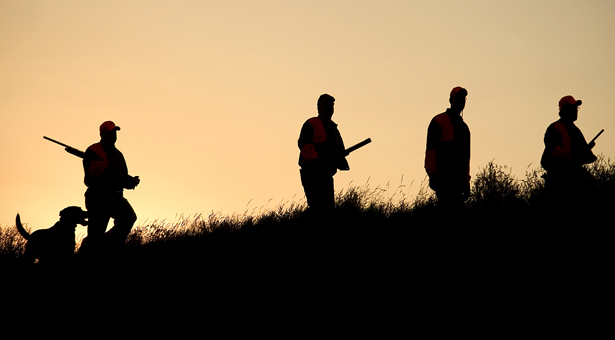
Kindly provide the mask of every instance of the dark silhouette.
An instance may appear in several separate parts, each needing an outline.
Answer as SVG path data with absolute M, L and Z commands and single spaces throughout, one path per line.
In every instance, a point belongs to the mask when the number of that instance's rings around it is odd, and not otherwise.
M 449 109 L 433 118 L 428 126 L 425 164 L 425 168 L 429 178 L 429 185 L 436 192 L 438 207 L 449 208 L 460 208 L 470 195 L 470 177 L 469 173 L 470 155 L 470 132 L 468 126 L 463 120 L 462 115 L 466 102 L 467 90 L 461 87 L 454 87 L 450 94 L 449 101 L 451 105 Z
M 350 153 L 355 151 L 370 143 L 371 143 L 371 138 L 368 138 L 363 141 L 356 144 L 350 147 L 345 150 L 345 156 L 348 156 Z
M 115 146 L 117 139 L 117 132 L 121 129 L 111 121 L 106 121 L 100 127 L 101 142 L 91 145 L 86 151 L 86 156 L 83 161 L 85 175 L 84 182 L 88 188 L 85 194 L 85 201 L 89 214 L 88 236 L 84 240 L 78 252 L 87 256 L 100 256 L 104 246 L 107 250 L 118 250 L 123 247 L 137 217 L 131 205 L 123 196 L 123 189 L 133 189 L 140 183 L 139 176 L 129 176 L 126 163 L 122 154 Z M 104 235 L 110 218 L 114 218 L 114 227 Z M 97 158 L 101 160 L 93 160 Z
M 21 223 L 20 214 L 16 215 L 16 227 L 19 232 L 27 241 L 24 257 L 27 263 L 32 264 L 37 258 L 40 265 L 63 265 L 69 263 L 75 251 L 75 230 L 78 224 L 85 226 L 88 224 L 87 217 L 87 212 L 76 206 L 70 206 L 59 212 L 60 218 L 51 228 L 38 230 L 30 234 L 25 229 Z
M 334 98 L 326 93 L 319 97 L 317 104 L 318 116 L 309 119 L 303 124 L 298 141 L 300 152 L 299 160 L 301 179 L 309 208 L 318 209 L 332 209 L 335 203 L 334 198 L 334 182 L 333 177 L 338 170 L 347 171 L 349 169 L 343 140 L 337 126 L 331 119 L 334 112 Z
M 65 147 L 65 151 L 71 154 L 80 158 L 85 158 L 85 152 L 82 151 L 72 147 L 68 145 L 48 137 L 44 136 L 42 137 L 47 140 L 62 146 Z
M 572 199 L 579 198 L 580 192 L 583 188 L 584 176 L 583 164 L 593 163 L 597 158 L 591 150 L 595 145 L 594 139 L 588 144 L 579 128 L 573 123 L 577 120 L 579 107 L 582 103 L 581 99 L 576 101 L 573 96 L 568 95 L 561 98 L 559 102 L 559 113 L 560 119 L 550 125 L 545 132 L 544 140 L 545 148 L 541 158 L 541 165 L 547 172 L 545 176 L 545 187 L 551 198 L 561 202 L 571 202 Z

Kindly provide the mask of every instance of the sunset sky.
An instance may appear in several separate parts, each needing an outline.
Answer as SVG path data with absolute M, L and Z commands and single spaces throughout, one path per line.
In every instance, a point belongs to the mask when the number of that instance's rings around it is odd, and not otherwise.
M 316 100 L 325 92 L 337 98 L 334 117 L 348 147 L 369 137 L 374 142 L 348 156 L 351 170 L 335 175 L 336 190 L 351 186 L 390 187 L 390 194 L 400 188 L 409 197 L 415 195 L 426 176 L 423 167 L 427 126 L 432 117 L 448 108 L 448 94 L 454 86 L 464 86 L 469 92 L 464 118 L 472 133 L 471 172 L 473 176 L 490 161 L 507 166 L 520 179 L 528 168 L 538 168 L 547 126 L 558 118 L 558 100 L 567 94 L 583 101 L 577 123 L 588 141 L 602 129 L 606 129 L 593 151 L 608 158 L 615 156 L 615 117 L 610 100 L 615 90 L 615 2 L 610 0 L 430 1 L 355 0 L 266 1 L 239 0 L 217 1 L 68 1 L 0 1 L 0 225 L 13 225 L 16 212 L 32 229 L 47 228 L 57 221 L 59 211 L 70 204 L 85 207 L 82 161 L 42 138 L 48 136 L 82 150 L 99 140 L 98 126 L 109 119 L 121 127 L 116 145 L 125 155 L 130 173 L 141 177 L 141 185 L 125 194 L 138 215 L 137 226 L 156 219 L 171 222 L 183 216 L 218 212 L 228 216 L 305 200 L 299 177 L 297 137 L 304 120 L 316 115 Z

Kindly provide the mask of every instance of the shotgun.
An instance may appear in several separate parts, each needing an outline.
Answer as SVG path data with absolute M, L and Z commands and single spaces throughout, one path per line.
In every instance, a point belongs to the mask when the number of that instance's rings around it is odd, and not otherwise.
M 85 158 L 85 152 L 82 151 L 60 142 L 48 137 L 44 136 L 43 138 L 49 141 L 53 142 L 62 146 L 65 147 L 65 151 L 71 154 L 80 158 Z
M 370 143 L 371 143 L 371 138 L 370 138 L 365 139 L 365 140 L 350 147 L 345 150 L 345 154 L 346 156 L 352 152 Z
M 604 131 L 604 129 L 603 129 L 590 141 L 591 142 L 587 144 L 589 144 L 593 143 Z

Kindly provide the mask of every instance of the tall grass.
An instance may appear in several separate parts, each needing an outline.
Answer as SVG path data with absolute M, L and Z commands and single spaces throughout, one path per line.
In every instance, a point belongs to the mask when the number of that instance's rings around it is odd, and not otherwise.
M 23 254 L 25 250 L 26 240 L 22 237 L 14 226 L 6 227 L 0 226 L 0 265 L 14 264 L 17 259 Z M 27 224 L 23 226 L 28 232 L 29 230 Z
M 288 242 L 292 239 L 302 249 L 317 247 L 322 240 L 352 238 L 354 233 L 363 235 L 360 241 L 368 248 L 371 235 L 377 235 L 379 242 L 393 241 L 394 245 L 400 246 L 400 238 L 431 227 L 442 213 L 436 209 L 436 198 L 424 180 L 416 197 L 407 197 L 404 184 L 394 189 L 387 187 L 370 188 L 369 183 L 362 186 L 350 186 L 337 192 L 335 210 L 325 218 L 306 210 L 305 201 L 283 203 L 274 208 L 228 215 L 217 213 L 188 217 L 180 216 L 179 220 L 173 223 L 162 220 L 154 220 L 134 228 L 127 242 L 126 255 L 140 262 L 146 262 L 150 259 L 172 258 L 178 262 L 183 257 L 195 257 L 196 252 L 204 262 L 206 257 L 215 258 L 217 252 L 232 256 L 249 256 L 272 249 L 289 251 Z M 544 192 L 543 170 L 527 168 L 525 178 L 517 179 L 511 173 L 511 169 L 498 165 L 491 161 L 475 175 L 472 181 L 471 197 L 467 200 L 463 223 L 473 227 L 488 227 L 496 231 L 499 225 L 516 223 L 527 225 L 537 211 L 541 211 L 540 201 Z M 598 161 L 585 168 L 589 179 L 588 198 L 599 205 L 600 210 L 594 213 L 610 222 L 608 214 L 613 204 L 613 190 L 615 186 L 615 164 L 601 156 Z M 23 254 L 25 242 L 13 226 L 0 226 L 0 263 L 13 263 Z M 390 234 L 391 230 L 396 230 L 396 234 Z

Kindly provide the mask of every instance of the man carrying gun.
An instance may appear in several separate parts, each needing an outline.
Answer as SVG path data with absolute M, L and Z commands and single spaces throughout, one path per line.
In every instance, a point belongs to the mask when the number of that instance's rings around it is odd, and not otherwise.
M 79 251 L 81 254 L 98 256 L 101 252 L 104 238 L 106 245 L 111 249 L 121 249 L 135 222 L 137 217 L 131 205 L 123 196 L 123 189 L 134 189 L 140 182 L 139 177 L 129 175 L 124 155 L 115 146 L 117 139 L 117 132 L 121 129 L 111 121 L 106 121 L 100 125 L 100 142 L 93 144 L 86 150 L 83 165 L 85 176 L 84 181 L 87 188 L 85 195 L 85 201 L 89 216 L 88 235 Z M 114 218 L 114 226 L 105 237 L 105 232 L 110 218 Z
M 323 94 L 319 98 L 317 104 L 318 116 L 309 119 L 303 124 L 298 141 L 300 152 L 299 160 L 301 180 L 309 208 L 328 210 L 334 208 L 334 184 L 333 177 L 338 170 L 345 171 L 350 170 L 346 157 L 348 153 L 372 141 L 368 139 L 348 149 L 345 149 L 343 140 L 336 124 L 331 119 L 334 112 L 334 106 L 335 98 L 327 94 Z
M 551 193 L 553 198 L 563 203 L 568 203 L 578 198 L 583 187 L 583 165 L 593 163 L 598 158 L 593 154 L 592 149 L 595 145 L 595 140 L 600 134 L 588 144 L 579 128 L 574 123 L 578 117 L 578 111 L 582 102 L 569 95 L 561 98 L 559 102 L 559 120 L 553 123 L 547 128 L 544 138 L 545 147 L 541 159 L 541 165 L 547 172 L 545 179 L 546 190 Z

